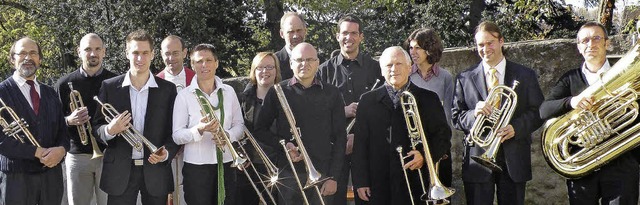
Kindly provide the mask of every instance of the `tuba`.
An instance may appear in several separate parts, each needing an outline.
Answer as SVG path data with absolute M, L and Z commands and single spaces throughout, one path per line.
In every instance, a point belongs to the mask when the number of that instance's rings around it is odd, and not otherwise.
M 100 149 L 95 138 L 92 133 L 92 127 L 89 121 L 85 123 L 76 126 L 79 137 L 83 145 L 87 145 L 90 139 L 93 153 L 91 160 L 97 158 L 104 156 Z M 70 106 L 71 112 L 81 107 L 85 107 L 80 93 L 79 91 L 73 89 L 72 82 L 67 82 L 70 90 L 69 99 L 70 97 Z
M 547 163 L 557 172 L 567 178 L 576 178 L 585 176 L 619 156 L 639 145 L 640 141 L 640 124 L 635 122 L 638 116 L 638 95 L 640 88 L 640 66 L 639 45 L 636 46 L 624 56 L 608 71 L 600 76 L 600 79 L 588 87 L 576 97 L 581 98 L 591 96 L 596 100 L 590 110 L 575 109 L 561 116 L 548 120 L 544 126 L 542 134 L 542 150 Z
M 28 129 L 28 125 L 23 118 L 20 118 L 11 107 L 7 106 L 4 101 L 0 99 L 1 106 L 0 109 L 0 114 L 3 110 L 12 118 L 7 120 L 4 116 L 0 115 L 0 125 L 3 129 L 4 134 L 12 137 L 18 140 L 22 143 L 24 143 L 24 138 L 27 138 L 31 144 L 37 147 L 41 147 L 35 138 Z
M 221 136 L 214 134 L 214 137 L 217 137 L 220 142 L 224 142 L 226 147 L 229 149 L 233 160 L 232 167 L 237 167 L 238 169 L 242 169 L 243 165 L 246 160 L 240 156 L 231 143 L 230 138 L 224 130 L 222 123 L 218 123 L 217 129 L 221 134 Z M 207 122 L 216 121 L 220 122 L 215 115 L 214 110 L 207 97 L 205 93 L 199 89 L 195 89 L 192 91 L 195 96 L 201 108 L 202 115 L 207 117 Z M 224 152 L 223 146 L 218 148 Z
M 494 105 L 499 104 L 498 108 L 492 106 L 492 111 L 489 116 L 479 115 L 474 122 L 473 126 L 466 138 L 467 144 L 471 145 L 475 144 L 486 149 L 485 153 L 480 156 L 471 156 L 472 159 L 478 163 L 492 170 L 501 172 L 502 168 L 496 164 L 495 158 L 501 144 L 501 137 L 497 137 L 497 130 L 506 126 L 509 124 L 517 104 L 517 95 L 515 89 L 519 83 L 518 81 L 514 81 L 512 88 L 503 85 L 499 85 L 492 88 L 488 95 L 485 105 Z
M 408 91 L 403 91 L 400 99 L 411 144 L 411 146 L 415 151 L 415 147 L 422 142 L 423 149 L 425 154 L 424 158 L 428 169 L 430 182 L 428 192 L 425 190 L 425 186 L 423 181 L 422 172 L 418 168 L 423 194 L 421 200 L 429 202 L 429 204 L 446 204 L 450 203 L 446 199 L 455 193 L 455 190 L 447 187 L 442 184 L 438 177 L 435 163 L 433 161 L 422 124 L 419 111 L 417 106 L 417 102 L 413 94 Z M 405 180 L 407 184 L 410 195 L 411 195 L 411 189 L 406 171 L 403 168 L 404 172 Z M 396 149 L 398 152 L 402 163 L 404 166 L 404 157 L 402 155 L 402 148 L 401 146 Z M 412 204 L 413 202 L 413 196 L 412 198 Z
M 154 154 L 158 154 L 165 149 L 164 146 L 158 148 L 154 145 L 139 132 L 135 129 L 131 123 L 129 123 L 129 129 L 125 130 L 118 134 L 122 136 L 132 147 L 138 151 L 142 151 L 144 145 Z M 104 116 L 106 121 L 110 122 L 114 119 L 120 114 L 111 104 L 100 101 L 98 97 L 94 95 L 93 99 L 98 102 L 101 106 L 101 112 Z

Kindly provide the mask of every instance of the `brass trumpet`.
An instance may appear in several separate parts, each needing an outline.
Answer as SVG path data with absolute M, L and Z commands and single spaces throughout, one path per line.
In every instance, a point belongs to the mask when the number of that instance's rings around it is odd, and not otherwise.
M 426 136 L 424 132 L 416 99 L 412 93 L 408 91 L 404 91 L 402 94 L 400 99 L 411 143 L 411 147 L 415 150 L 415 146 L 421 143 L 422 144 L 425 156 L 424 158 L 428 169 L 430 182 L 428 192 L 425 188 L 421 171 L 419 170 L 420 179 L 423 191 L 423 195 L 421 196 L 421 200 L 426 201 L 431 204 L 447 204 L 450 202 L 446 199 L 455 193 L 455 189 L 444 186 L 439 179 L 435 164 L 432 159 Z M 401 160 L 404 165 L 402 154 L 402 146 L 396 150 L 400 153 Z M 405 172 L 405 179 L 408 183 L 408 178 Z M 410 184 L 407 184 L 410 193 L 411 191 Z
M 506 126 L 509 124 L 517 104 L 517 94 L 514 90 L 520 82 L 514 80 L 513 87 L 498 85 L 491 89 L 485 102 L 485 106 L 492 106 L 492 112 L 489 116 L 479 115 L 474 122 L 473 126 L 466 138 L 467 144 L 470 145 L 476 144 L 481 147 L 485 148 L 487 150 L 480 156 L 471 156 L 472 159 L 478 163 L 494 171 L 502 172 L 502 168 L 496 163 L 495 159 L 501 143 L 501 137 L 497 137 L 497 130 Z M 499 102 L 499 108 L 494 107 L 494 105 Z
M 37 147 L 41 147 L 35 138 L 28 129 L 28 125 L 23 118 L 20 118 L 11 107 L 7 106 L 4 101 L 0 98 L 0 102 L 2 105 L 0 108 L 0 114 L 4 111 L 12 118 L 7 120 L 4 116 L 0 115 L 0 124 L 2 126 L 4 134 L 12 137 L 18 140 L 22 143 L 25 143 L 24 138 L 27 138 L 31 144 Z
M 217 136 L 214 132 L 214 137 L 217 137 L 219 142 L 224 142 L 226 147 L 230 150 L 230 153 L 233 159 L 231 167 L 236 167 L 241 170 L 246 159 L 241 157 L 231 143 L 230 138 L 224 130 L 222 124 L 218 123 L 217 131 L 221 133 Z M 205 93 L 199 89 L 196 89 L 192 91 L 196 98 L 201 108 L 202 115 L 207 117 L 208 122 L 216 121 L 220 122 L 215 115 L 214 110 L 212 106 L 207 98 Z M 217 148 L 224 152 L 223 146 Z
M 117 134 L 122 136 L 132 147 L 139 151 L 142 151 L 144 145 L 154 154 L 159 155 L 161 151 L 165 149 L 164 146 L 158 148 L 154 145 L 139 132 L 135 129 L 131 123 L 129 123 L 129 129 L 123 131 Z M 105 119 L 108 123 L 115 119 L 120 113 L 110 104 L 101 102 L 97 96 L 94 96 L 93 99 L 98 102 L 101 106 L 101 113 L 104 115 Z
M 92 133 L 92 127 L 90 122 L 86 122 L 80 125 L 76 125 L 77 131 L 82 144 L 87 145 L 90 139 L 93 153 L 91 160 L 97 158 L 104 156 L 100 149 L 95 138 Z M 70 95 L 69 93 L 70 101 L 70 108 L 71 112 L 81 107 L 85 107 L 80 92 L 79 92 L 73 88 L 72 82 L 67 82 L 70 89 Z

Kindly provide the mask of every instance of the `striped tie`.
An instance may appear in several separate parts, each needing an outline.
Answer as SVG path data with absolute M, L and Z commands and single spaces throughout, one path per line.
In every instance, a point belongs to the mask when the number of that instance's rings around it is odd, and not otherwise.
M 488 80 L 489 84 L 489 92 L 495 87 L 499 85 L 499 81 L 497 73 L 497 70 L 493 67 L 489 69 L 489 76 Z M 500 98 L 498 98 L 494 105 L 495 108 L 499 108 L 500 104 Z

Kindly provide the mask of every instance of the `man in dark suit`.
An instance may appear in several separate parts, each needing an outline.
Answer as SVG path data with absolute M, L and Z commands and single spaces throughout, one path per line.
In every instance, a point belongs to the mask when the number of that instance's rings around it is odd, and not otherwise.
M 337 177 L 341 172 L 344 156 L 346 141 L 346 127 L 343 101 L 339 91 L 335 86 L 322 82 L 315 77 L 319 64 L 316 50 L 309 43 L 301 43 L 293 49 L 290 63 L 294 72 L 294 77 L 283 81 L 279 83 L 289 104 L 301 134 L 301 138 L 310 160 L 322 177 L 333 177 L 318 185 L 326 202 L 330 202 L 337 189 Z M 258 140 L 272 147 L 283 147 L 278 141 L 282 139 L 287 140 L 286 147 L 294 164 L 303 187 L 308 175 L 305 170 L 301 154 L 296 147 L 297 142 L 291 140 L 290 126 L 276 94 L 274 88 L 270 88 L 265 97 L 263 106 L 256 124 L 256 135 Z M 280 167 L 285 167 L 280 174 L 280 184 L 278 188 L 280 192 L 279 204 L 303 204 L 303 198 L 293 177 L 294 175 L 286 160 L 280 160 L 278 163 Z M 305 191 L 310 204 L 319 204 L 320 200 L 314 189 L 310 188 Z M 271 133 L 270 129 L 275 121 L 277 133 Z M 284 152 L 280 152 L 281 159 L 285 159 Z
M 16 138 L 6 135 L 5 132 L 0 133 L 0 205 L 58 205 L 62 202 L 63 188 L 62 169 L 59 164 L 69 148 L 68 134 L 62 111 L 62 106 L 53 88 L 39 83 L 36 79 L 36 72 L 40 66 L 42 55 L 40 47 L 36 42 L 29 38 L 22 38 L 11 46 L 9 59 L 15 70 L 12 76 L 0 83 L 0 97 L 9 108 L 13 109 L 18 118 L 24 119 L 25 129 L 32 134 L 33 138 L 29 140 L 23 132 L 17 133 L 23 138 Z M 20 119 L 15 119 L 4 109 L 1 116 L 8 124 Z
M 282 78 L 281 79 L 285 80 L 293 77 L 294 74 L 290 66 L 290 58 L 291 52 L 294 47 L 300 43 L 304 42 L 307 32 L 306 23 L 303 16 L 295 12 L 287 12 L 281 17 L 280 24 L 280 35 L 285 41 L 285 46 L 279 51 L 275 53 L 279 61 L 280 69 Z
M 142 29 L 128 34 L 126 41 L 126 55 L 130 63 L 130 68 L 127 73 L 104 81 L 99 93 L 99 98 L 102 102 L 111 104 L 120 113 L 108 123 L 99 109 L 93 124 L 97 129 L 96 133 L 107 146 L 104 156 L 100 188 L 108 194 L 108 204 L 112 205 L 121 204 L 135 205 L 138 192 L 140 192 L 143 204 L 154 204 L 159 205 L 166 204 L 167 196 L 173 189 L 172 173 L 170 163 L 178 148 L 172 139 L 172 113 L 176 92 L 175 85 L 152 75 L 148 69 L 153 58 L 153 38 Z M 133 127 L 145 136 L 156 147 L 166 146 L 164 150 L 154 154 L 146 146 L 140 151 L 131 146 L 120 133 Z
M 416 146 L 417 150 L 412 150 L 403 110 L 400 104 L 400 99 L 402 91 L 409 91 L 415 96 L 425 134 L 427 138 L 431 158 L 436 162 L 451 148 L 451 130 L 448 125 L 442 105 L 436 93 L 418 87 L 409 82 L 409 76 L 411 72 L 411 59 L 406 51 L 400 47 L 396 46 L 385 49 L 380 58 L 380 66 L 386 81 L 384 85 L 370 92 L 365 93 L 360 100 L 356 114 L 354 147 L 352 159 L 353 165 L 353 183 L 361 200 L 368 201 L 370 205 L 403 204 L 412 204 L 410 200 L 416 203 L 421 202 L 420 197 L 423 193 L 419 182 L 423 179 L 425 183 L 430 183 L 424 164 L 424 157 L 422 146 Z M 403 155 L 407 154 L 411 160 L 403 165 L 396 149 L 398 146 L 403 148 Z M 409 184 L 408 186 L 404 177 L 403 169 L 407 169 Z M 416 169 L 422 169 L 425 177 L 421 180 Z M 408 187 L 412 187 L 410 196 Z
M 538 108 L 544 99 L 536 77 L 536 73 L 531 69 L 505 59 L 502 50 L 504 39 L 497 25 L 490 22 L 483 22 L 476 28 L 475 37 L 478 53 L 482 59 L 481 63 L 468 69 L 457 76 L 452 113 L 453 124 L 455 128 L 464 131 L 468 136 L 476 118 L 480 115 L 488 116 L 495 105 L 485 104 L 490 87 L 501 85 L 512 87 L 516 79 L 520 84 L 514 89 L 518 97 L 516 108 L 508 125 L 495 130 L 497 137 L 501 138 L 501 144 L 495 162 L 502 168 L 502 172 L 491 170 L 473 160 L 470 160 L 470 156 L 481 156 L 487 147 L 466 144 L 462 172 L 467 204 L 492 204 L 494 200 L 494 192 L 497 187 L 498 204 L 524 204 L 526 182 L 532 178 L 531 171 L 531 135 L 542 123 L 538 113 Z
M 542 119 L 547 119 L 558 117 L 575 109 L 591 109 L 595 102 L 594 96 L 587 96 L 577 97 L 580 93 L 599 79 L 601 74 L 605 73 L 611 68 L 606 56 L 606 49 L 610 43 L 604 26 L 596 22 L 588 22 L 581 27 L 577 34 L 577 48 L 584 58 L 584 62 L 580 68 L 571 70 L 565 73 L 551 89 L 547 100 L 540 106 L 540 115 Z M 576 179 L 567 179 L 567 185 L 570 204 L 638 204 L 638 197 L 639 168 L 637 160 L 633 156 L 632 152 L 627 152 L 586 176 Z

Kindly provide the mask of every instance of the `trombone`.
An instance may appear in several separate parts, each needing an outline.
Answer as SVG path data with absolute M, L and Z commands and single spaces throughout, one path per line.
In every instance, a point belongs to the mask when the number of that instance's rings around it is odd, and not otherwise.
M 242 141 L 238 141 L 239 147 L 246 157 L 253 172 L 258 179 L 268 196 L 272 204 L 277 204 L 275 199 L 271 193 L 269 188 L 274 186 L 277 182 L 278 178 L 278 169 L 267 156 L 261 148 L 257 143 L 254 138 L 245 126 L 244 130 L 244 134 L 248 137 Z M 268 173 L 266 182 L 269 182 L 266 184 L 262 179 L 264 175 L 260 174 L 255 167 L 253 162 L 249 156 L 247 151 L 244 147 L 247 142 L 245 141 L 249 141 L 253 145 L 259 156 L 264 163 Z M 242 170 L 255 191 L 256 191 L 261 202 L 266 205 L 267 203 L 263 196 L 248 172 L 247 171 L 246 166 Z
M 40 145 L 32 134 L 28 129 L 29 126 L 23 118 L 20 118 L 12 108 L 6 105 L 4 101 L 0 98 L 0 104 L 1 102 L 0 113 L 4 111 L 12 118 L 7 120 L 4 116 L 0 115 L 0 126 L 2 126 L 4 134 L 13 138 L 20 141 L 21 143 L 25 143 L 24 138 L 27 138 L 31 144 L 37 147 L 41 147 Z
M 305 167 L 308 175 L 306 183 L 304 187 L 301 184 L 300 178 L 298 177 L 294 166 L 288 151 L 289 151 L 286 147 L 283 140 L 280 141 L 283 147 L 290 165 L 300 189 L 302 195 L 307 203 L 308 204 L 304 191 L 304 189 L 307 189 L 313 186 L 315 188 L 319 198 L 322 204 L 324 204 L 324 201 L 320 193 L 318 186 L 325 181 L 332 178 L 330 177 L 321 178 L 322 176 L 315 168 L 304 146 L 301 137 L 300 129 L 296 126 L 296 122 L 293 114 L 287 100 L 281 87 L 282 86 L 278 84 L 274 84 L 274 88 L 281 105 L 282 109 L 285 114 L 289 124 L 291 128 L 290 131 L 292 134 L 294 139 L 298 145 L 298 150 L 302 156 Z
M 88 138 L 91 142 L 93 154 L 91 159 L 102 157 L 103 155 L 102 151 L 100 150 L 96 140 L 92 133 L 92 126 L 88 121 L 80 125 L 76 125 L 77 131 L 79 135 L 80 140 L 83 145 L 88 145 Z M 79 91 L 75 90 L 74 89 L 71 81 L 67 83 L 70 90 L 69 99 L 70 97 L 70 108 L 71 112 L 81 107 L 85 107 L 82 97 Z
M 425 154 L 424 158 L 428 169 L 430 182 L 428 192 L 425 188 L 421 170 L 419 168 L 418 171 L 423 192 L 421 200 L 426 201 L 430 204 L 447 204 L 450 202 L 446 199 L 455 193 L 455 189 L 444 186 L 438 178 L 437 167 L 432 158 L 424 130 L 422 124 L 416 99 L 413 94 L 408 91 L 403 91 L 401 97 L 401 103 L 410 140 L 411 146 L 415 151 L 417 145 L 421 143 Z M 409 192 L 411 193 L 411 188 L 406 171 L 403 168 Z M 402 155 L 402 147 L 397 148 L 402 163 L 404 166 L 404 158 Z M 413 204 L 413 196 L 411 200 Z
M 123 131 L 117 134 L 122 136 L 132 147 L 138 151 L 142 151 L 143 145 L 147 147 L 153 154 L 160 154 L 161 151 L 165 149 L 164 146 L 158 148 L 154 145 L 140 133 L 135 129 L 131 123 L 129 123 L 129 129 Z M 101 113 L 104 115 L 105 119 L 108 123 L 114 119 L 120 114 L 111 104 L 100 101 L 98 97 L 94 95 L 93 99 L 98 102 L 101 106 Z

